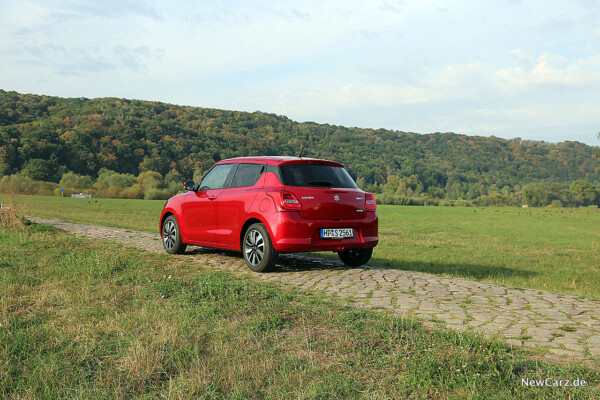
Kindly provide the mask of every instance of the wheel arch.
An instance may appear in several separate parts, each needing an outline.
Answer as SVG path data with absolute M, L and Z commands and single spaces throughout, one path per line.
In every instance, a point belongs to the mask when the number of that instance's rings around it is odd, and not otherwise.
M 177 218 L 173 212 L 169 211 L 166 211 L 162 216 L 160 222 L 160 226 L 159 231 L 162 238 L 162 229 L 165 219 L 172 215 L 177 219 Z
M 241 228 L 239 235 L 239 245 L 240 251 L 244 252 L 243 251 L 243 238 L 246 231 L 249 226 L 255 223 L 260 223 L 264 225 L 272 239 L 273 235 L 268 224 L 263 220 L 260 219 L 255 216 L 252 216 L 245 221 Z

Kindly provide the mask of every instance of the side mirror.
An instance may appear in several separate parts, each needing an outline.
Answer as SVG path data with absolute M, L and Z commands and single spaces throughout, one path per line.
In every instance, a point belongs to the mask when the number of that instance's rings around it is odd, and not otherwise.
M 195 191 L 196 186 L 194 181 L 185 181 L 183 185 L 184 185 L 185 190 L 190 191 Z

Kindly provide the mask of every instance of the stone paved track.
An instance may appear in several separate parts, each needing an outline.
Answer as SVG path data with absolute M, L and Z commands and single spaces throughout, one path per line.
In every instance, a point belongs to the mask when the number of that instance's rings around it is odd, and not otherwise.
M 299 255 L 282 255 L 277 270 L 267 274 L 255 274 L 248 270 L 239 254 L 192 247 L 187 251 L 200 262 L 207 265 L 241 273 L 252 274 L 260 280 L 286 283 L 305 289 L 321 290 L 353 301 L 355 305 L 365 307 L 379 307 L 395 314 L 420 319 L 427 326 L 435 326 L 440 323 L 449 328 L 461 331 L 469 328 L 482 333 L 487 337 L 500 336 L 510 345 L 530 347 L 549 347 L 549 358 L 567 358 L 585 359 L 600 366 L 600 301 L 538 290 L 513 288 L 490 283 L 473 281 L 461 278 L 447 278 L 430 274 L 366 266 L 357 268 L 347 267 L 340 262 Z M 164 252 L 159 235 L 116 228 L 70 223 L 54 220 L 31 218 L 35 222 L 54 226 L 61 229 L 88 237 L 106 239 L 133 246 L 152 252 Z

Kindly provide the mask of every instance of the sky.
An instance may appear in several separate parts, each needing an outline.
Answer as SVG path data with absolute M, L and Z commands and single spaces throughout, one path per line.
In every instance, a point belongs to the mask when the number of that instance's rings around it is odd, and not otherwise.
M 214 1 L 139 1 L 135 0 L 63 1 L 0 0 L 0 89 L 67 97 L 117 97 L 161 101 L 175 104 L 285 115 L 294 120 L 425 133 L 444 132 L 559 142 L 571 139 L 600 147 L 600 0 L 464 0 L 442 1 L 429 0 L 259 1 L 222 0 Z

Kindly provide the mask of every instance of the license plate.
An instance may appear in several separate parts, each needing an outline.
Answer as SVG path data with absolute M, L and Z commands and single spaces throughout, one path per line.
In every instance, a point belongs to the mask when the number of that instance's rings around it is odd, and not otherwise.
M 353 228 L 324 228 L 320 230 L 320 234 L 321 238 L 326 239 L 352 238 L 354 235 Z

